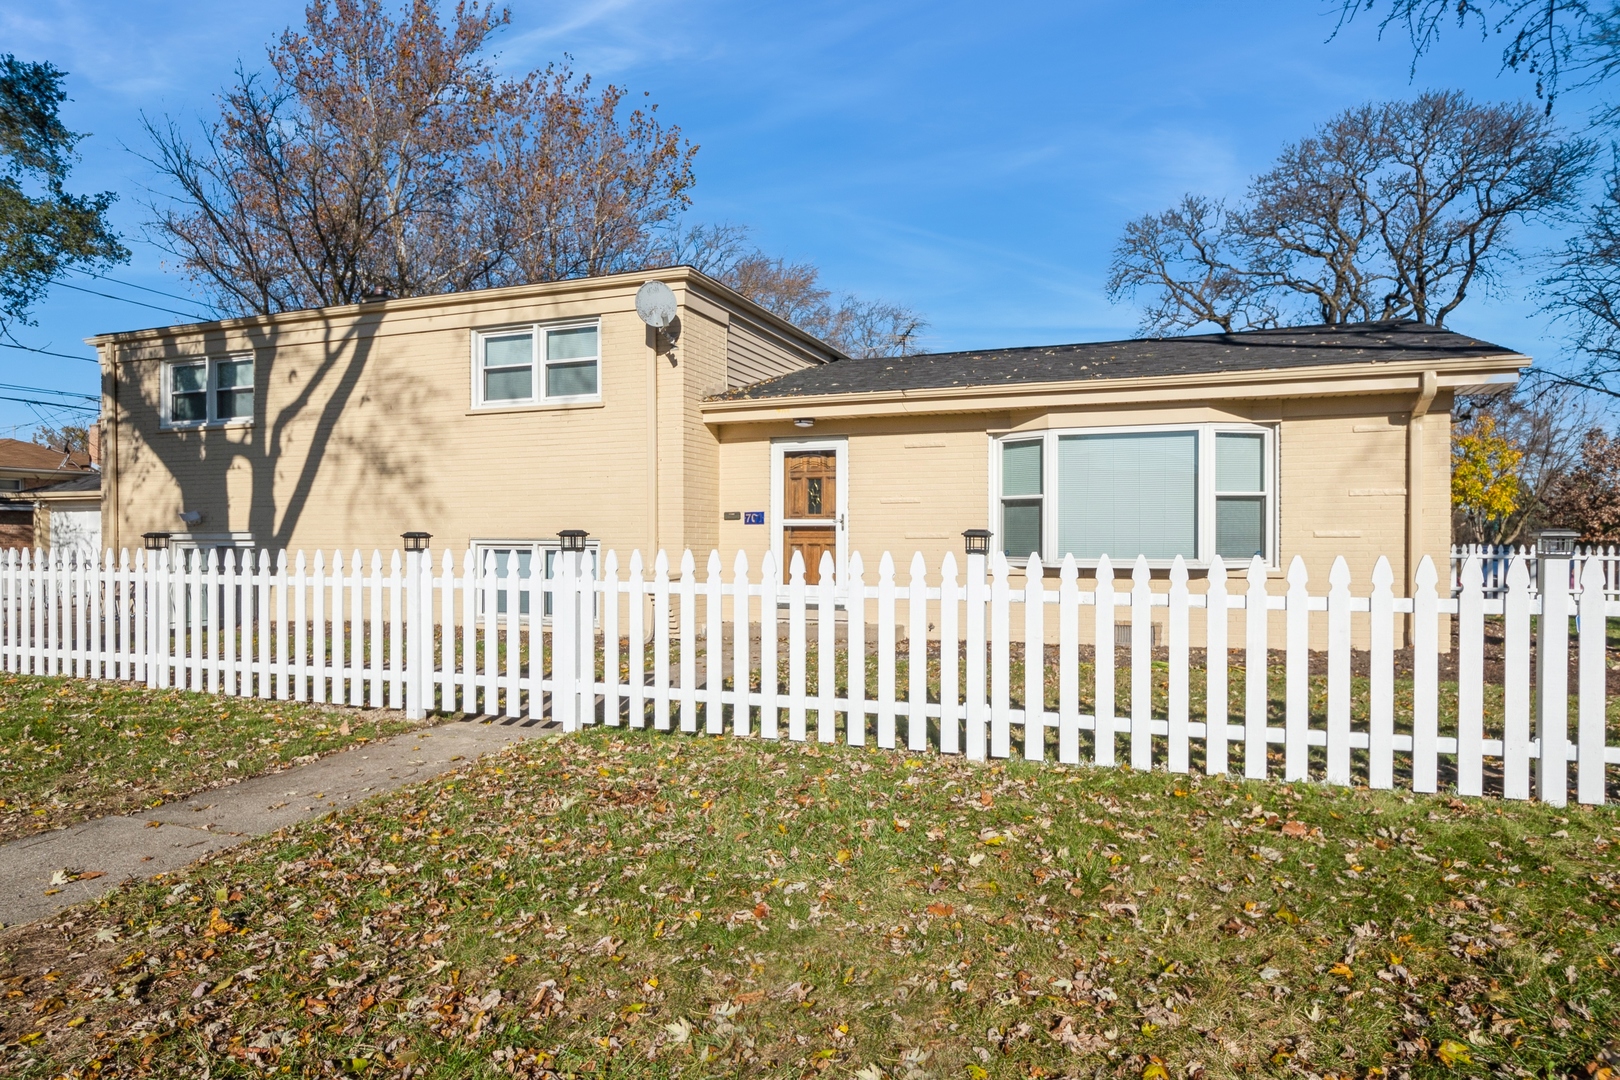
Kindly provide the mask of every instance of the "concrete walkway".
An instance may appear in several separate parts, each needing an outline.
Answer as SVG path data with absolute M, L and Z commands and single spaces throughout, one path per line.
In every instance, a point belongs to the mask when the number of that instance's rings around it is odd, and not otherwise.
M 43 918 L 65 907 L 95 898 L 124 881 L 178 870 L 202 856 L 367 797 L 460 768 L 469 761 L 517 741 L 556 733 L 558 726 L 525 719 L 488 722 L 476 719 L 453 721 L 335 754 L 285 771 L 248 780 L 130 816 L 108 817 L 0 845 L 0 925 L 8 926 Z M 53 876 L 63 871 L 102 875 L 53 885 Z

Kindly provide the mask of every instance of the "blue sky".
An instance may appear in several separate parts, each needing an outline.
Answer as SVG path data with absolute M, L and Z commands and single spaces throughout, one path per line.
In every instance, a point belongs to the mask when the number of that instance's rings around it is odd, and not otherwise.
M 1375 22 L 1363 19 L 1330 42 L 1338 5 L 1327 0 L 1018 3 L 888 2 L 779 4 L 720 0 L 568 0 L 540 5 L 516 0 L 511 27 L 498 38 L 499 66 L 516 74 L 572 53 L 576 69 L 650 95 L 699 146 L 693 220 L 746 223 L 769 252 L 818 263 L 829 286 L 908 303 L 930 319 L 923 345 L 938 350 L 1126 337 L 1136 329 L 1135 309 L 1109 303 L 1103 291 L 1109 254 L 1123 224 L 1191 192 L 1235 196 L 1281 147 L 1342 107 L 1456 86 L 1482 99 L 1526 99 L 1534 89 L 1526 76 L 1498 73 L 1498 43 L 1454 32 L 1412 72 L 1404 37 L 1377 40 Z M 120 193 L 115 218 L 135 254 L 113 277 L 184 297 L 188 284 L 141 235 L 145 201 L 163 193 L 145 162 L 140 115 L 206 118 L 238 62 L 261 68 L 267 40 L 302 17 L 302 3 L 268 0 L 248 4 L 14 0 L 0 8 L 0 48 L 68 70 L 67 124 L 88 134 L 73 186 Z M 86 335 L 184 320 L 161 311 L 58 288 L 38 310 L 38 325 L 15 330 L 26 344 L 89 356 Z M 1474 296 L 1450 321 L 1456 328 L 1555 362 L 1556 341 L 1529 294 L 1533 275 L 1506 282 L 1497 296 Z M 0 382 L 95 393 L 95 365 L 0 349 Z M 72 283 L 183 311 L 187 303 L 75 276 Z M 0 400 L 0 436 L 37 422 L 29 406 Z M 1579 126 L 1584 102 L 1574 94 L 1560 102 L 1560 119 Z M 1520 230 L 1520 247 L 1532 250 L 1554 238 L 1544 230 Z

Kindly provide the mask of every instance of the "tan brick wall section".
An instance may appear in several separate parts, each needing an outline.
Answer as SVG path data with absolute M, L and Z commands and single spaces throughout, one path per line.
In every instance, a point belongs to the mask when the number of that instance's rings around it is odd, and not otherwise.
M 849 441 L 849 545 L 865 559 L 868 582 L 875 582 L 882 552 L 893 554 L 898 579 L 907 581 L 912 552 L 922 551 L 934 586 L 944 552 L 954 551 L 963 566 L 961 530 L 990 525 L 988 443 L 992 432 L 1176 422 L 1237 421 L 1277 424 L 1281 567 L 1268 575 L 1271 592 L 1285 592 L 1287 567 L 1295 554 L 1304 558 L 1312 593 L 1325 593 L 1333 558 L 1342 553 L 1350 564 L 1353 592 L 1369 592 L 1373 566 L 1380 553 L 1390 558 L 1399 594 L 1404 595 L 1406 418 L 1411 396 L 1328 398 L 1146 409 L 1105 409 L 1013 417 L 985 414 L 819 423 L 808 432 L 786 423 L 741 425 L 725 428 L 719 449 L 722 510 L 769 510 L 771 440 L 846 436 Z M 1425 548 L 1435 560 L 1443 591 L 1450 540 L 1448 400 L 1437 400 L 1425 422 Z M 769 527 L 720 522 L 723 566 L 728 576 L 737 547 L 747 551 L 754 578 L 772 539 Z M 1094 608 L 1082 610 L 1081 641 L 1093 641 Z M 1325 616 L 1312 616 L 1313 645 L 1325 644 Z M 1245 590 L 1244 567 L 1230 568 L 1229 592 Z M 1115 568 L 1115 589 L 1129 590 L 1132 567 Z M 1284 616 L 1275 613 L 1270 626 L 1273 643 L 1282 643 Z M 1203 645 L 1202 612 L 1194 614 L 1193 644 Z M 1153 590 L 1167 590 L 1167 571 L 1155 570 Z M 1240 642 L 1243 614 L 1236 612 L 1229 633 Z M 1203 572 L 1193 571 L 1192 591 L 1205 591 Z M 1048 619 L 1048 641 L 1056 642 L 1056 612 Z M 1358 643 L 1365 644 L 1364 616 L 1354 625 Z M 1015 568 L 1010 583 L 1023 589 L 1024 573 Z M 1093 572 L 1082 570 L 1082 588 L 1092 589 Z M 1021 639 L 1021 611 L 1015 615 L 1014 637 Z M 1049 588 L 1056 589 L 1056 569 L 1048 569 Z
M 638 278 L 576 296 L 459 298 L 457 304 L 289 324 L 187 333 L 102 347 L 117 352 L 116 424 L 104 531 L 110 543 L 136 548 L 144 531 L 186 532 L 179 511 L 202 511 L 198 534 L 250 532 L 258 543 L 293 549 L 393 549 L 407 528 L 432 532 L 435 546 L 460 550 L 472 539 L 550 539 L 562 528 L 584 527 L 601 543 L 624 551 L 652 547 L 648 384 L 657 380 L 658 540 L 668 547 L 713 546 L 717 539 L 717 437 L 698 415 L 698 401 L 726 385 L 726 313 L 723 305 L 706 296 L 694 309 L 687 286 L 674 279 L 683 324 L 673 363 L 653 353 L 653 336 L 633 311 Z M 599 317 L 602 330 L 601 404 L 471 411 L 471 341 L 474 330 L 574 317 Z M 160 360 L 246 352 L 257 357 L 257 417 L 252 427 L 173 431 L 159 430 Z

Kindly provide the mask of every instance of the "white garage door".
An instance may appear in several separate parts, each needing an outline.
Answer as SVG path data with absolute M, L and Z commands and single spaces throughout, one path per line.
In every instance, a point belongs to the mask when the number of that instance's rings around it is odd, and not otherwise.
M 82 565 L 95 562 L 100 559 L 101 519 L 100 510 L 68 510 L 52 509 L 49 518 L 50 544 L 52 552 L 64 562 L 75 560 Z

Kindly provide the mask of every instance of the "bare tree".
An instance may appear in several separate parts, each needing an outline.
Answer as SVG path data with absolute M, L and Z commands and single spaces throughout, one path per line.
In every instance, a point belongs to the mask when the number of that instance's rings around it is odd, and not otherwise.
M 1576 86 L 1591 86 L 1620 71 L 1620 8 L 1584 0 L 1389 0 L 1379 20 L 1380 34 L 1394 26 L 1404 26 L 1413 54 L 1413 65 L 1438 42 L 1447 24 L 1478 32 L 1482 39 L 1504 38 L 1502 70 L 1524 71 L 1536 78 L 1536 95 L 1545 99 L 1549 114 L 1566 73 L 1577 76 Z M 1378 0 L 1336 0 L 1341 10 L 1334 36 L 1363 12 L 1376 12 Z M 1615 110 L 1605 109 L 1604 119 L 1613 121 Z
M 1150 295 L 1142 317 L 1143 333 L 1152 334 L 1209 323 L 1226 332 L 1275 325 L 1279 316 L 1252 269 L 1245 264 L 1246 239 L 1241 225 L 1223 202 L 1189 194 L 1174 208 L 1130 222 L 1114 251 L 1107 287 L 1110 297 L 1133 296 L 1144 290 Z
M 357 301 L 370 290 L 413 295 L 594 274 L 641 265 L 656 245 L 657 229 L 687 207 L 694 150 L 648 106 L 620 115 L 625 91 L 611 85 L 598 93 L 564 64 L 513 81 L 496 76 L 484 56 L 492 35 L 509 21 L 508 12 L 462 1 L 444 26 L 430 0 L 411 0 L 396 20 L 375 0 L 312 0 L 302 29 L 286 31 L 269 50 L 269 73 L 262 77 L 244 70 L 223 97 L 221 117 L 194 143 L 174 121 L 146 122 L 156 150 L 150 160 L 177 190 L 172 203 L 153 207 L 155 235 L 224 312 L 268 312 Z
M 1549 380 L 1614 397 L 1620 397 L 1620 153 L 1616 154 L 1601 197 L 1589 210 L 1579 231 L 1567 240 L 1552 269 L 1542 281 L 1544 308 L 1568 329 L 1570 346 L 1580 362 L 1571 372 L 1547 371 L 1542 374 Z
M 1344 323 L 1405 317 L 1440 326 L 1476 287 L 1489 286 L 1498 267 L 1516 256 L 1508 241 L 1513 223 L 1562 216 L 1576 203 L 1594 151 L 1589 140 L 1563 138 L 1549 120 L 1529 105 L 1479 105 L 1453 91 L 1347 110 L 1301 141 L 1285 148 L 1273 167 L 1253 180 L 1244 203 L 1236 207 L 1189 195 L 1178 208 L 1129 223 L 1115 251 L 1108 288 L 1113 299 L 1149 292 L 1142 327 L 1148 334 L 1209 324 L 1227 331 L 1293 322 Z
M 813 264 L 770 257 L 751 243 L 747 227 L 727 223 L 695 226 L 678 233 L 666 249 L 668 262 L 693 266 L 752 299 L 771 312 L 803 328 L 851 357 L 896 356 L 918 352 L 916 337 L 928 325 L 923 317 L 909 308 L 882 300 L 866 299 L 848 293 L 836 296 L 820 283 L 820 270 Z

